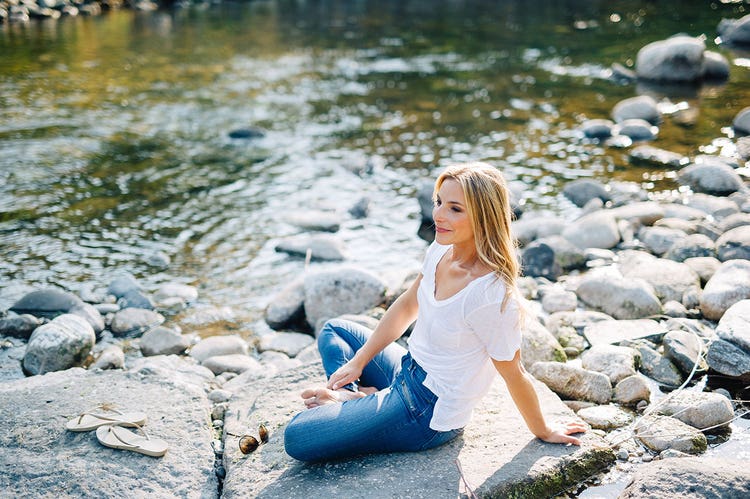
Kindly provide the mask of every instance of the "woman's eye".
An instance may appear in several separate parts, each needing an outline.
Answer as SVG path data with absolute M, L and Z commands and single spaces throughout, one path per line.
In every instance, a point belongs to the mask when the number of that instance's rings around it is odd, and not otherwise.
M 457 207 L 453 207 L 452 210 L 452 211 L 457 213 L 461 213 L 461 209 Z

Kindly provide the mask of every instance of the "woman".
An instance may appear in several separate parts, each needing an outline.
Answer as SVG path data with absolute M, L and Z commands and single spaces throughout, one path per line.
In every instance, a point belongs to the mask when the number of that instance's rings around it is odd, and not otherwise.
M 323 327 L 317 341 L 328 380 L 326 387 L 306 390 L 301 394 L 308 409 L 294 417 L 285 430 L 285 445 L 288 455 L 303 461 L 331 460 L 372 453 L 421 450 L 438 446 L 458 436 L 471 417 L 472 410 L 489 389 L 496 371 L 502 376 L 515 403 L 533 435 L 547 442 L 581 444 L 572 434 L 587 430 L 583 423 L 571 422 L 552 428 L 545 422 L 534 387 L 520 360 L 522 306 L 516 282 L 520 269 L 510 231 L 511 211 L 507 186 L 498 170 L 481 162 L 448 167 L 437 179 L 434 192 L 435 242 L 428 248 L 420 275 L 408 290 L 395 301 L 373 331 L 347 321 L 331 320 Z M 408 342 L 410 351 L 393 342 L 417 319 Z

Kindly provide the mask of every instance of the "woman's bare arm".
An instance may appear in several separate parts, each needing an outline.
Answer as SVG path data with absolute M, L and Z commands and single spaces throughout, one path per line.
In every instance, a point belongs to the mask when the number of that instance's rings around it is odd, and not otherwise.
M 505 381 L 509 392 L 514 402 L 531 432 L 537 437 L 547 442 L 556 443 L 566 443 L 580 445 L 580 440 L 570 434 L 585 432 L 588 427 L 584 423 L 576 421 L 568 422 L 559 427 L 550 427 L 546 422 L 542 413 L 538 397 L 529 375 L 520 362 L 520 349 L 511 361 L 501 361 L 493 360 L 496 369 Z

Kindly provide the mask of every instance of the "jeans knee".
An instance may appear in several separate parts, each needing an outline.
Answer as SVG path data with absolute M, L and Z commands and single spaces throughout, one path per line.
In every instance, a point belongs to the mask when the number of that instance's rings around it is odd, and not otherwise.
M 293 458 L 302 461 L 311 461 L 312 459 L 308 451 L 308 448 L 306 435 L 309 436 L 309 431 L 306 430 L 303 425 L 296 422 L 297 418 L 295 417 L 287 426 L 284 432 L 284 445 L 286 453 Z

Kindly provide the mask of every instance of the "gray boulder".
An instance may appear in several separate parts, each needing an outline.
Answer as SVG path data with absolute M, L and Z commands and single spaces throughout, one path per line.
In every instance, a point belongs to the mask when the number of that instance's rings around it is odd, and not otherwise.
M 166 355 L 179 355 L 184 354 L 190 345 L 190 339 L 174 329 L 159 326 L 150 330 L 141 336 L 139 343 L 141 353 L 145 356 Z
M 281 240 L 276 246 L 274 250 L 295 256 L 306 257 L 309 251 L 311 256 L 311 260 L 324 261 L 338 261 L 346 259 L 342 243 L 336 236 L 328 234 L 303 234 Z
M 562 268 L 555 262 L 555 252 L 551 247 L 543 242 L 537 240 L 524 247 L 521 258 L 524 275 L 532 277 L 543 277 L 554 282 L 562 273 Z
M 9 310 L 19 314 L 28 314 L 38 317 L 42 317 L 51 319 L 59 315 L 69 313 L 72 309 L 84 306 L 84 302 L 74 294 L 64 291 L 56 289 L 44 289 L 29 293 L 12 305 Z
M 673 393 L 659 404 L 657 413 L 673 417 L 699 430 L 709 430 L 728 426 L 734 417 L 734 411 L 731 401 L 721 393 L 683 390 Z
M 691 234 L 676 242 L 672 245 L 664 256 L 665 258 L 679 262 L 682 262 L 689 258 L 702 257 L 716 257 L 715 243 L 708 237 L 702 234 Z
M 357 314 L 379 305 L 383 302 L 386 289 L 385 283 L 378 277 L 371 273 L 357 268 L 346 267 L 336 269 L 307 274 L 304 279 L 304 308 L 307 321 L 310 326 L 317 330 L 318 325 L 323 321 L 346 313 Z
M 620 241 L 620 233 L 614 216 L 606 211 L 599 211 L 584 216 L 576 220 L 565 228 L 562 233 L 563 237 L 575 245 L 582 249 L 591 248 L 599 248 L 608 249 L 617 245 Z
M 123 369 L 125 362 L 125 356 L 121 347 L 117 345 L 109 345 L 100 352 L 91 366 L 90 369 L 98 369 L 102 370 L 115 369 Z
M 746 382 L 750 381 L 750 353 L 740 348 L 734 344 L 725 340 L 717 339 L 710 344 L 707 355 L 706 360 L 710 368 L 719 373 L 730 378 L 736 378 L 742 382 Z
M 687 36 L 676 36 L 671 38 L 650 43 L 639 50 L 636 59 L 636 72 L 638 77 L 646 80 L 676 82 L 695 82 L 703 77 L 703 63 L 705 48 L 705 43 L 700 39 Z
M 167 283 L 160 286 L 154 294 L 153 297 L 156 302 L 160 303 L 173 298 L 178 298 L 187 303 L 195 301 L 198 297 L 198 292 L 197 287 L 179 283 Z
M 611 404 L 599 405 L 580 409 L 576 414 L 580 417 L 594 429 L 611 430 L 623 427 L 631 423 L 633 419 L 631 414 L 616 406 Z
M 238 354 L 247 356 L 249 349 L 247 342 L 242 338 L 236 335 L 225 335 L 221 336 L 214 336 L 203 339 L 191 348 L 189 355 L 201 363 L 211 357 L 223 355 Z
M 695 208 L 714 217 L 715 219 L 720 220 L 740 211 L 737 204 L 729 198 L 713 196 L 705 193 L 697 193 L 686 199 L 687 207 Z
M 712 195 L 725 196 L 737 191 L 741 189 L 744 185 L 740 176 L 735 172 L 733 168 L 721 162 L 715 161 L 707 163 L 692 164 L 679 172 L 677 179 L 681 184 L 689 186 L 693 191 Z
M 704 452 L 707 448 L 707 440 L 704 434 L 697 429 L 673 417 L 658 415 L 649 415 L 640 420 L 635 426 L 635 435 L 642 444 L 653 451 L 660 452 L 671 449 L 690 454 L 698 454 Z
M 706 350 L 701 339 L 694 334 L 686 331 L 671 331 L 663 337 L 664 356 L 673 362 L 683 374 L 688 375 L 694 370 L 699 373 L 705 371 L 707 367 L 704 356 Z
M 627 220 L 628 222 L 635 223 L 642 225 L 652 225 L 665 216 L 665 211 L 663 207 L 657 203 L 649 201 L 642 201 L 640 202 L 630 202 L 612 209 L 608 211 L 618 220 Z
M 33 375 L 54 371 L 64 370 L 79 365 L 85 360 L 95 343 L 95 334 L 90 324 L 77 315 L 63 314 L 36 329 L 29 339 L 23 361 L 23 367 L 25 371 Z
M 304 279 L 300 277 L 287 285 L 272 297 L 265 311 L 264 317 L 266 322 L 271 328 L 276 329 L 293 328 L 297 325 L 306 324 L 304 320 L 305 316 L 304 305 Z
M 335 213 L 316 210 L 307 210 L 290 214 L 286 216 L 286 221 L 291 224 L 306 230 L 314 231 L 335 232 L 339 230 L 341 223 L 341 217 Z
M 741 259 L 750 260 L 750 225 L 744 225 L 730 230 L 726 232 L 717 240 L 715 244 L 717 251 L 719 260 L 724 261 L 736 259 Z
M 542 382 L 559 395 L 567 399 L 589 401 L 601 404 L 609 403 L 612 396 L 612 386 L 608 376 L 598 372 L 590 371 L 567 364 L 556 362 L 537 362 L 531 366 L 530 371 L 533 376 Z
M 589 324 L 584 327 L 583 333 L 588 341 L 592 346 L 606 344 L 610 344 L 623 342 L 640 338 L 659 337 L 663 336 L 667 331 L 663 325 L 656 321 L 651 319 L 617 320 L 613 320 L 604 320 Z
M 288 332 L 290 333 L 276 333 L 265 335 L 261 338 L 258 347 L 261 352 L 272 351 L 281 352 L 285 354 L 289 357 L 295 357 L 303 350 L 310 345 L 314 343 L 314 338 L 307 334 Z
M 597 198 L 605 202 L 610 201 L 610 196 L 607 187 L 602 183 L 596 180 L 590 179 L 578 179 L 566 183 L 563 189 L 563 194 L 577 206 L 582 207 L 593 199 Z
M 554 313 L 562 311 L 574 311 L 577 307 L 577 295 L 571 291 L 559 290 L 554 290 L 549 292 L 545 292 L 542 298 L 542 306 L 545 312 L 550 313 Z
M 548 361 L 565 362 L 567 357 L 563 348 L 552 334 L 538 321 L 530 320 L 522 332 L 522 363 L 528 370 L 534 363 Z
M 716 331 L 717 337 L 723 340 L 728 341 L 736 345 L 743 350 L 750 352 L 750 300 L 742 300 L 735 303 L 730 307 L 726 311 L 719 322 Z
M 720 222 L 719 226 L 719 230 L 723 233 L 738 227 L 750 225 L 750 213 L 736 213 L 726 217 Z
M 618 382 L 614 389 L 614 400 L 619 404 L 632 406 L 642 401 L 649 402 L 651 396 L 651 392 L 648 381 L 642 375 L 634 375 L 625 378 Z
M 723 263 L 706 285 L 700 301 L 700 308 L 704 317 L 711 320 L 719 320 L 727 309 L 739 301 L 750 298 L 750 261 L 744 260 L 730 260 Z
M 733 45 L 746 45 L 750 44 L 750 15 L 746 15 L 739 19 L 722 19 L 717 28 L 723 42 Z
M 651 140 L 655 139 L 658 133 L 658 129 L 659 128 L 645 120 L 639 119 L 627 119 L 618 124 L 615 130 L 618 135 L 628 137 L 634 141 L 638 141 Z
M 521 245 L 525 245 L 539 238 L 561 234 L 567 223 L 564 219 L 556 216 L 548 216 L 533 212 L 526 212 L 520 219 L 512 221 L 512 232 Z
M 587 257 L 584 251 L 563 237 L 558 235 L 547 236 L 537 240 L 537 242 L 546 244 L 553 250 L 555 263 L 562 269 L 568 271 L 585 267 L 587 259 Z
M 705 285 L 720 267 L 721 263 L 717 258 L 711 257 L 694 257 L 685 259 L 683 263 L 691 268 L 700 278 L 702 285 Z
M 685 166 L 689 163 L 689 158 L 681 154 L 674 152 L 662 149 L 649 145 L 638 145 L 629 151 L 629 159 L 631 163 L 665 167 L 672 169 L 679 169 Z
M 684 378 L 679 369 L 670 360 L 663 356 L 653 348 L 644 342 L 639 342 L 631 346 L 636 349 L 640 354 L 641 361 L 639 369 L 641 373 L 663 385 L 670 387 L 678 387 L 683 383 Z
M 136 278 L 131 273 L 122 273 L 111 281 L 107 289 L 107 293 L 116 297 L 119 298 L 125 295 L 129 292 L 140 291 L 142 288 Z
M 13 314 L 9 316 L 0 318 L 0 336 L 7 336 L 24 339 L 28 339 L 36 328 L 42 325 L 42 321 L 30 314 L 23 314 L 19 315 Z
M 646 95 L 642 95 L 625 99 L 618 102 L 614 107 L 612 111 L 612 116 L 615 122 L 620 123 L 630 119 L 641 119 L 655 125 L 661 121 L 661 114 L 658 109 L 656 101 L 651 97 Z
M 71 308 L 69 313 L 80 316 L 88 322 L 92 327 L 97 335 L 103 331 L 105 327 L 104 319 L 99 311 L 93 306 L 87 303 L 83 303 L 82 305 Z
M 640 361 L 640 357 L 637 351 L 629 347 L 624 347 L 612 345 L 595 345 L 581 355 L 582 367 L 587 370 L 598 372 L 608 376 L 613 386 L 628 377 L 636 374 L 636 369 Z
M 704 53 L 704 58 L 702 72 L 702 76 L 704 80 L 720 81 L 724 81 L 729 78 L 730 70 L 730 64 L 726 57 L 717 52 L 707 50 Z
M 263 367 L 258 360 L 245 354 L 228 354 L 212 356 L 202 361 L 201 365 L 217 375 L 227 372 L 241 374 L 247 371 L 251 371 L 259 373 L 263 371 Z
M 579 298 L 589 305 L 617 319 L 636 319 L 650 316 L 661 312 L 661 304 L 651 285 L 641 279 L 631 279 L 616 275 L 607 275 L 603 273 L 588 273 L 581 281 L 576 290 Z
M 165 319 L 162 315 L 151 310 L 136 308 L 124 308 L 114 314 L 110 327 L 110 331 L 117 337 L 130 336 L 136 336 L 145 332 L 163 323 Z
M 585 137 L 595 139 L 606 139 L 612 135 L 612 129 L 614 125 L 612 121 L 604 119 L 592 119 L 584 122 L 581 126 L 581 130 Z
M 639 240 L 643 243 L 650 252 L 658 256 L 665 254 L 673 244 L 686 237 L 687 235 L 683 230 L 660 226 L 644 226 L 639 230 L 637 235 Z
M 750 107 L 746 107 L 739 112 L 735 117 L 733 121 L 733 126 L 736 131 L 742 134 L 750 134 Z
M 433 201 L 432 197 L 435 185 L 434 181 L 425 181 L 420 183 L 417 189 L 417 199 L 420 207 L 421 219 L 421 224 L 431 224 L 433 221 L 432 215 L 433 205 Z
M 657 297 L 664 301 L 681 301 L 685 291 L 693 286 L 700 285 L 700 277 L 687 265 L 670 260 L 655 257 L 647 253 L 638 251 L 625 251 L 620 254 L 620 269 L 624 277 L 642 279 L 652 285 Z

